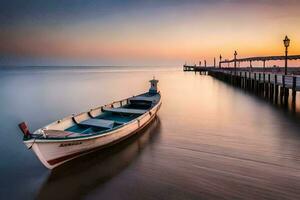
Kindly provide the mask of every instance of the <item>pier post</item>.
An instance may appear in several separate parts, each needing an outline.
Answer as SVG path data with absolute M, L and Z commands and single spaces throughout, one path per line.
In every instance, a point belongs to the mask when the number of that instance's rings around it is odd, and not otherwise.
M 244 89 L 248 88 L 247 87 L 247 72 L 245 70 L 244 75 Z
M 290 88 L 286 87 L 284 89 L 284 102 L 287 106 L 288 103 L 289 95 L 289 89 Z
M 292 92 L 292 104 L 293 110 L 295 108 L 296 100 L 296 78 L 298 77 L 294 76 L 293 77 Z
M 282 104 L 286 102 L 284 100 L 286 99 L 284 98 L 285 96 L 285 77 L 286 76 L 282 75 L 282 86 L 280 88 L 280 103 Z
M 248 72 L 245 72 L 245 89 L 247 89 L 248 91 L 249 85 L 249 81 Z
M 265 98 L 268 98 L 269 94 L 268 96 L 269 93 L 268 88 L 268 82 L 266 82 L 265 72 L 264 74 L 263 72 L 263 81 L 264 95 Z
M 272 84 L 271 83 L 271 74 L 268 74 L 268 96 L 270 100 L 273 100 L 274 92 L 274 88 Z
M 255 93 L 257 89 L 256 73 L 254 73 L 254 74 L 254 86 L 253 89 Z
M 249 72 L 248 83 L 248 90 L 251 90 L 252 88 L 252 84 L 251 71 Z
M 283 88 L 284 87 L 280 86 L 280 102 L 282 105 L 283 101 L 283 97 L 284 95 Z
M 274 81 L 275 95 L 275 103 L 278 103 L 278 81 L 277 83 L 278 79 L 277 81 L 277 76 L 275 73 Z
M 216 68 L 216 58 L 214 56 L 214 68 Z
M 261 85 L 261 73 L 259 73 L 258 87 L 258 93 L 260 96 L 262 92 Z
M 237 78 L 238 78 L 238 83 L 240 88 L 242 88 L 242 72 L 237 73 L 239 74 Z
M 249 72 L 249 90 L 253 90 L 253 83 L 254 79 L 252 79 L 252 76 L 255 76 L 251 74 L 253 73 L 251 72 Z
M 289 88 L 287 87 L 286 80 L 287 77 L 285 75 L 283 81 L 284 79 L 284 104 L 287 105 L 288 104 L 289 92 Z
M 240 73 L 236 73 L 238 74 L 237 77 L 238 86 L 241 87 L 241 72 L 238 72 Z

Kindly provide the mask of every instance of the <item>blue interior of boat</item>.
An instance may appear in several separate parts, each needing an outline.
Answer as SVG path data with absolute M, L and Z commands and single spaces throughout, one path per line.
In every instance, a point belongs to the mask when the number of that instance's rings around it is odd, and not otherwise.
M 121 114 L 115 113 L 105 112 L 95 118 L 100 119 L 102 119 L 111 120 L 115 122 L 115 124 L 120 124 L 120 125 L 128 122 L 138 117 L 139 115 L 134 114 L 130 115 Z
M 132 120 L 136 118 L 141 115 L 134 114 L 128 115 L 122 113 L 122 114 L 106 112 L 105 112 L 100 115 L 94 118 L 95 119 L 99 119 L 103 120 L 112 121 L 114 122 L 112 126 L 113 127 L 107 128 L 109 127 L 101 127 L 101 123 L 100 125 L 94 125 L 82 124 L 80 123 L 73 126 L 65 130 L 68 131 L 77 133 L 86 134 L 97 133 L 103 131 L 108 130 L 108 129 L 117 127 Z
M 65 130 L 68 131 L 78 133 L 84 134 L 88 134 L 98 132 L 105 130 L 106 130 L 106 128 L 92 127 L 87 126 L 78 124 L 77 124 Z
M 104 110 L 100 115 L 94 118 L 86 120 L 64 130 L 67 131 L 83 134 L 89 134 L 100 133 L 110 129 L 115 128 L 131 121 L 142 115 L 142 114 L 146 112 L 153 106 L 152 102 L 159 99 L 161 95 L 153 94 L 147 93 L 140 95 L 130 99 L 130 103 L 124 106 L 117 108 L 112 108 Z

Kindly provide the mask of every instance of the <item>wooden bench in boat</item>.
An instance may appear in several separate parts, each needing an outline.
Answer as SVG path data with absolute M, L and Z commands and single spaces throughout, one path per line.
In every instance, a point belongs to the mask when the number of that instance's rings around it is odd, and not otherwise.
M 148 110 L 139 109 L 135 109 L 121 108 L 109 108 L 105 107 L 104 106 L 103 111 L 115 113 L 130 114 L 143 114 L 147 112 Z
M 142 101 L 151 102 L 151 103 L 156 101 L 160 99 L 157 98 L 160 96 L 156 95 L 149 95 L 151 96 L 147 95 L 149 96 L 143 95 L 139 96 L 136 96 L 128 100 L 133 101 Z
M 97 127 L 102 128 L 106 128 L 110 129 L 113 128 L 115 121 L 110 120 L 98 119 L 90 118 L 92 119 L 88 119 L 81 122 L 78 124 L 83 125 Z

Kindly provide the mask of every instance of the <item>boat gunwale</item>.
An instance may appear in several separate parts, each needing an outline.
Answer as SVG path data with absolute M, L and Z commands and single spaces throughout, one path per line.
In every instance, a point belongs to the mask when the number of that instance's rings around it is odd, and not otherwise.
M 69 138 L 31 138 L 29 139 L 23 138 L 23 143 L 40 142 L 44 143 L 51 142 L 57 142 L 72 141 L 85 140 L 108 136 L 115 133 L 115 131 L 116 131 L 129 125 L 139 120 L 143 119 L 146 115 L 151 113 L 151 111 L 152 111 L 162 104 L 161 94 L 159 92 L 159 100 L 156 104 L 155 106 L 150 109 L 145 113 L 134 119 L 119 126 L 106 130 L 100 132 L 92 135 L 85 135 Z M 133 97 L 128 98 L 118 101 L 113 102 L 113 103 L 102 106 L 96 107 L 98 108 L 94 108 L 89 111 L 80 113 L 78 115 L 90 112 L 92 110 L 98 109 L 107 106 L 112 105 L 115 103 L 127 100 Z M 37 131 L 42 130 L 46 127 L 49 126 L 54 123 L 56 123 L 60 120 L 57 121 L 52 123 L 42 128 L 36 130 L 35 132 Z M 75 115 L 69 115 L 61 120 L 68 119 L 74 116 Z M 52 129 L 47 129 L 50 130 Z
M 39 130 L 50 130 L 52 129 L 48 129 L 46 128 L 54 124 L 59 123 L 60 123 L 65 120 L 70 119 L 77 116 L 88 113 L 95 110 L 105 108 L 103 107 L 108 107 L 114 105 L 112 104 L 118 103 L 129 100 L 129 99 L 133 97 L 128 97 L 130 98 L 126 98 L 118 101 L 114 101 L 108 104 L 104 104 L 104 105 L 89 109 L 88 111 L 84 111 L 80 113 L 76 114 L 72 114 L 65 117 L 59 120 L 57 120 L 41 128 L 36 130 L 35 132 Z

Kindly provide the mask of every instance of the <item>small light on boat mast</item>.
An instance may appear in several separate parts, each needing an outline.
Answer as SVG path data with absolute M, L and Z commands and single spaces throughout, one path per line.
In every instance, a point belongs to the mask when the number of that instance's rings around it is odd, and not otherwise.
M 158 90 L 157 92 L 157 86 L 158 80 L 155 79 L 155 77 L 154 75 L 152 80 L 150 80 L 150 82 L 151 86 L 149 90 L 149 93 L 152 94 L 157 94 Z

